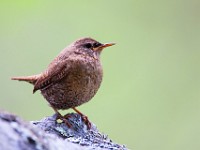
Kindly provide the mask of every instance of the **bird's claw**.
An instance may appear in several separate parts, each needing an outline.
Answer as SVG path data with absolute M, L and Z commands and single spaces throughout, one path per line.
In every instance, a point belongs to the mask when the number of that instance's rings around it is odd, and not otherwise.
M 88 118 L 87 116 L 83 115 L 81 115 L 81 117 L 84 123 L 86 124 L 87 128 L 87 129 L 91 129 L 91 123 Z
M 71 128 L 72 126 L 70 122 L 69 123 L 68 118 L 72 117 L 68 114 L 67 114 L 63 116 L 60 114 L 58 114 L 56 120 L 60 119 L 61 120 L 69 127 L 67 128 Z

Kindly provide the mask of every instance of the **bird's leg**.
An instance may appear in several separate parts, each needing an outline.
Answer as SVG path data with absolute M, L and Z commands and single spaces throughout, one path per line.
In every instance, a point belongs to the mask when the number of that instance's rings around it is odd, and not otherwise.
M 72 126 L 67 119 L 70 117 L 66 115 L 64 116 L 63 116 L 59 113 L 57 109 L 52 106 L 51 106 L 57 115 L 56 121 L 57 120 L 59 119 L 62 120 L 70 129 Z
M 87 126 L 88 129 L 92 128 L 91 127 L 91 122 L 89 121 L 87 116 L 83 114 L 78 110 L 74 107 L 73 109 L 72 107 L 73 110 L 79 114 L 84 122 Z

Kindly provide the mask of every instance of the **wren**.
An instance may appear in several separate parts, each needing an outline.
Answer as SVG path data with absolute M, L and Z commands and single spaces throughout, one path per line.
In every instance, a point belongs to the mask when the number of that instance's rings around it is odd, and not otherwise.
M 62 110 L 71 108 L 79 114 L 80 114 L 83 120 L 86 124 L 89 129 L 91 124 L 86 116 L 76 109 L 76 107 L 81 105 L 87 102 L 92 99 L 97 92 L 99 88 L 102 81 L 103 73 L 102 66 L 100 60 L 100 55 L 103 49 L 110 46 L 114 45 L 114 43 L 109 43 L 103 44 L 91 38 L 81 38 L 71 44 L 65 48 L 60 53 L 48 66 L 46 70 L 39 74 L 30 76 L 17 77 L 13 77 L 12 80 L 26 81 L 34 85 L 33 94 L 38 90 L 40 90 L 43 96 L 54 110 L 60 117 L 63 120 L 69 125 L 65 117 L 60 114 L 57 110 L 63 109 Z

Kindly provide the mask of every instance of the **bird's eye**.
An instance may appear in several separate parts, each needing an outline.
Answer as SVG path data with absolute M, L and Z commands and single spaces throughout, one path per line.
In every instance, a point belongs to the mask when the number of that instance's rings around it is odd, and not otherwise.
M 102 45 L 103 44 L 98 43 L 94 43 L 93 46 L 95 48 L 96 48 Z
M 87 48 L 91 48 L 92 46 L 92 44 L 90 43 L 86 43 L 84 46 Z

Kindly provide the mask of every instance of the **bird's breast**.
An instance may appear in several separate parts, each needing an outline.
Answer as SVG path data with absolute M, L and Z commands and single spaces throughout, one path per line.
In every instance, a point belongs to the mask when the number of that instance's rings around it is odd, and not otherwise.
M 88 101 L 95 95 L 99 88 L 102 81 L 103 71 L 102 73 L 102 68 L 100 62 L 96 60 L 88 61 L 81 60 L 77 61 L 77 59 L 72 66 L 67 74 L 63 79 L 46 89 L 41 91 L 44 97 L 45 97 L 54 108 L 61 109 L 66 109 L 78 106 Z
M 92 60 L 94 61 L 80 62 L 79 61 L 78 67 L 77 65 L 75 69 L 74 67 L 71 73 L 68 78 L 76 78 L 74 79 L 67 79 L 66 83 L 67 82 L 71 81 L 74 83 L 72 83 L 78 91 L 82 91 L 88 93 L 86 92 L 91 92 L 93 93 L 97 91 L 102 81 L 103 72 L 102 69 L 100 62 L 96 60 Z

